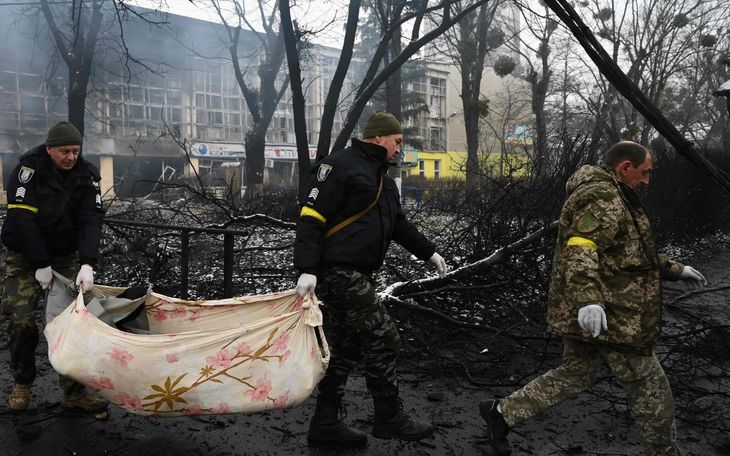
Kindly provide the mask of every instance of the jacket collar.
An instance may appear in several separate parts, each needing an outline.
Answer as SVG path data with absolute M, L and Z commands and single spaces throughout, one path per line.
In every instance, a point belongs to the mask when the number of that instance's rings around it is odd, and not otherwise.
M 643 207 L 640 200 L 634 189 L 633 189 L 620 180 L 614 169 L 610 165 L 604 164 L 600 167 L 609 172 L 616 186 L 618 187 L 625 198 L 632 206 L 639 207 Z
M 362 153 L 365 157 L 374 161 L 382 162 L 383 166 L 387 166 L 387 149 L 384 147 L 377 144 L 362 141 L 352 137 L 352 147 Z

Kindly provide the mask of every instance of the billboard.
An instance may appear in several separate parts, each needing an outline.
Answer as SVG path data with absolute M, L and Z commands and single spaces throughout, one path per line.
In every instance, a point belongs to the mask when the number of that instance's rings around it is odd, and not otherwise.
M 245 159 L 246 156 L 244 143 L 214 142 L 193 142 L 190 146 L 189 151 L 191 156 L 199 158 L 238 159 Z M 266 144 L 264 154 L 266 159 L 291 160 L 297 160 L 297 149 L 295 144 Z M 309 158 L 313 160 L 316 156 L 316 146 L 309 145 Z

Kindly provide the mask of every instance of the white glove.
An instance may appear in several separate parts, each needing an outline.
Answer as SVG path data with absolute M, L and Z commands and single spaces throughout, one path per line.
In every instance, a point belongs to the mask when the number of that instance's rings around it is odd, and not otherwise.
M 296 293 L 302 297 L 306 297 L 308 294 L 313 293 L 316 287 L 317 281 L 317 277 L 318 276 L 306 273 L 302 273 L 299 277 L 297 282 L 296 289 Z
M 435 253 L 430 257 L 429 262 L 434 264 L 436 266 L 438 274 L 440 278 L 444 278 L 447 272 L 448 272 L 448 268 L 446 264 L 444 259 L 437 253 Z
M 53 274 L 51 266 L 46 266 L 48 267 L 40 268 L 36 269 L 35 274 L 35 278 L 40 285 L 43 290 L 48 289 L 53 279 Z
M 582 329 L 590 333 L 593 337 L 597 337 L 600 333 L 602 328 L 607 331 L 607 321 L 604 309 L 600 305 L 594 304 L 590 304 L 579 309 L 578 316 L 578 323 Z
M 700 272 L 693 268 L 689 266 L 685 266 L 680 274 L 679 278 L 685 282 L 690 288 L 694 289 L 702 286 L 706 286 L 707 282 L 704 276 Z
M 78 287 L 79 285 L 82 292 L 88 292 L 93 288 L 94 280 L 93 268 L 87 264 L 83 264 L 80 268 L 75 282 Z

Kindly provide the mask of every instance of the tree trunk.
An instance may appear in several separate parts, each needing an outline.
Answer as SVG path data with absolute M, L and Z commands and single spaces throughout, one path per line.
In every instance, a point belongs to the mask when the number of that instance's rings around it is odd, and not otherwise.
M 264 178 L 264 172 L 265 158 L 264 154 L 265 148 L 265 137 L 268 124 L 264 125 L 262 123 L 254 124 L 246 134 L 245 139 L 246 163 L 246 175 L 245 183 L 247 188 L 246 193 L 247 196 L 255 196 L 262 193 Z
M 306 122 L 305 99 L 303 94 L 301 70 L 299 59 L 299 46 L 301 42 L 300 36 L 295 33 L 296 24 L 291 19 L 289 0 L 279 0 L 279 9 L 281 17 L 281 32 L 283 33 L 290 79 L 290 85 L 292 96 L 293 113 L 299 173 L 298 184 L 298 201 L 303 205 L 309 185 L 309 173 L 311 164 L 309 156 L 309 145 Z
M 76 69 L 69 67 L 69 81 L 67 105 L 68 111 L 68 121 L 78 129 L 82 136 L 84 135 L 85 125 L 85 102 L 87 93 L 88 77 L 89 76 L 74 70 Z
M 80 3 L 71 5 L 71 21 L 73 33 L 69 40 L 59 28 L 53 13 L 50 8 L 47 0 L 42 0 L 40 6 L 57 49 L 66 64 L 69 76 L 68 97 L 67 101 L 69 122 L 75 126 L 83 136 L 85 128 L 85 103 L 88 85 L 96 50 L 96 46 L 103 16 L 101 11 L 102 1 L 96 1 L 92 2 L 92 14 L 90 19 L 85 15 Z
M 371 79 L 363 82 L 347 115 L 341 131 L 334 142 L 333 149 L 338 149 L 345 146 L 356 125 L 363 110 L 377 89 L 401 66 L 411 57 L 424 46 L 443 34 L 449 28 L 458 22 L 465 15 L 488 2 L 488 0 L 477 0 L 453 17 L 448 5 L 443 9 L 443 19 L 439 25 L 421 37 L 409 43 L 398 56 L 392 59 L 390 63 Z M 318 154 L 321 152 L 318 147 Z
M 386 81 L 386 110 L 400 120 L 402 119 L 402 83 L 401 70 L 399 67 Z M 396 56 L 400 54 L 401 50 L 401 27 L 397 26 L 394 31 L 392 40 L 389 47 L 389 56 Z

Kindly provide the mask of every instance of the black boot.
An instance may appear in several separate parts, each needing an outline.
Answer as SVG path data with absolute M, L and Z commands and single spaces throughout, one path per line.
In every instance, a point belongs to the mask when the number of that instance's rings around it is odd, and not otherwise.
M 347 426 L 340 420 L 340 411 L 344 414 L 344 410 L 339 399 L 326 398 L 320 395 L 317 401 L 314 415 L 310 423 L 307 439 L 310 444 L 317 445 L 331 445 L 351 447 L 356 447 L 365 446 L 367 442 L 367 438 L 366 434 L 353 428 Z
M 490 455 L 501 456 L 509 456 L 511 452 L 510 444 L 506 437 L 510 430 L 502 415 L 497 408 L 499 400 L 484 400 L 479 403 L 479 410 L 480 414 L 487 424 L 487 438 L 491 447 Z
M 372 433 L 375 437 L 383 439 L 389 439 L 393 438 L 410 441 L 416 441 L 433 435 L 433 428 L 431 424 L 413 419 L 403 413 L 403 406 L 401 401 L 397 395 L 388 397 L 374 398 L 375 412 L 374 424 Z

